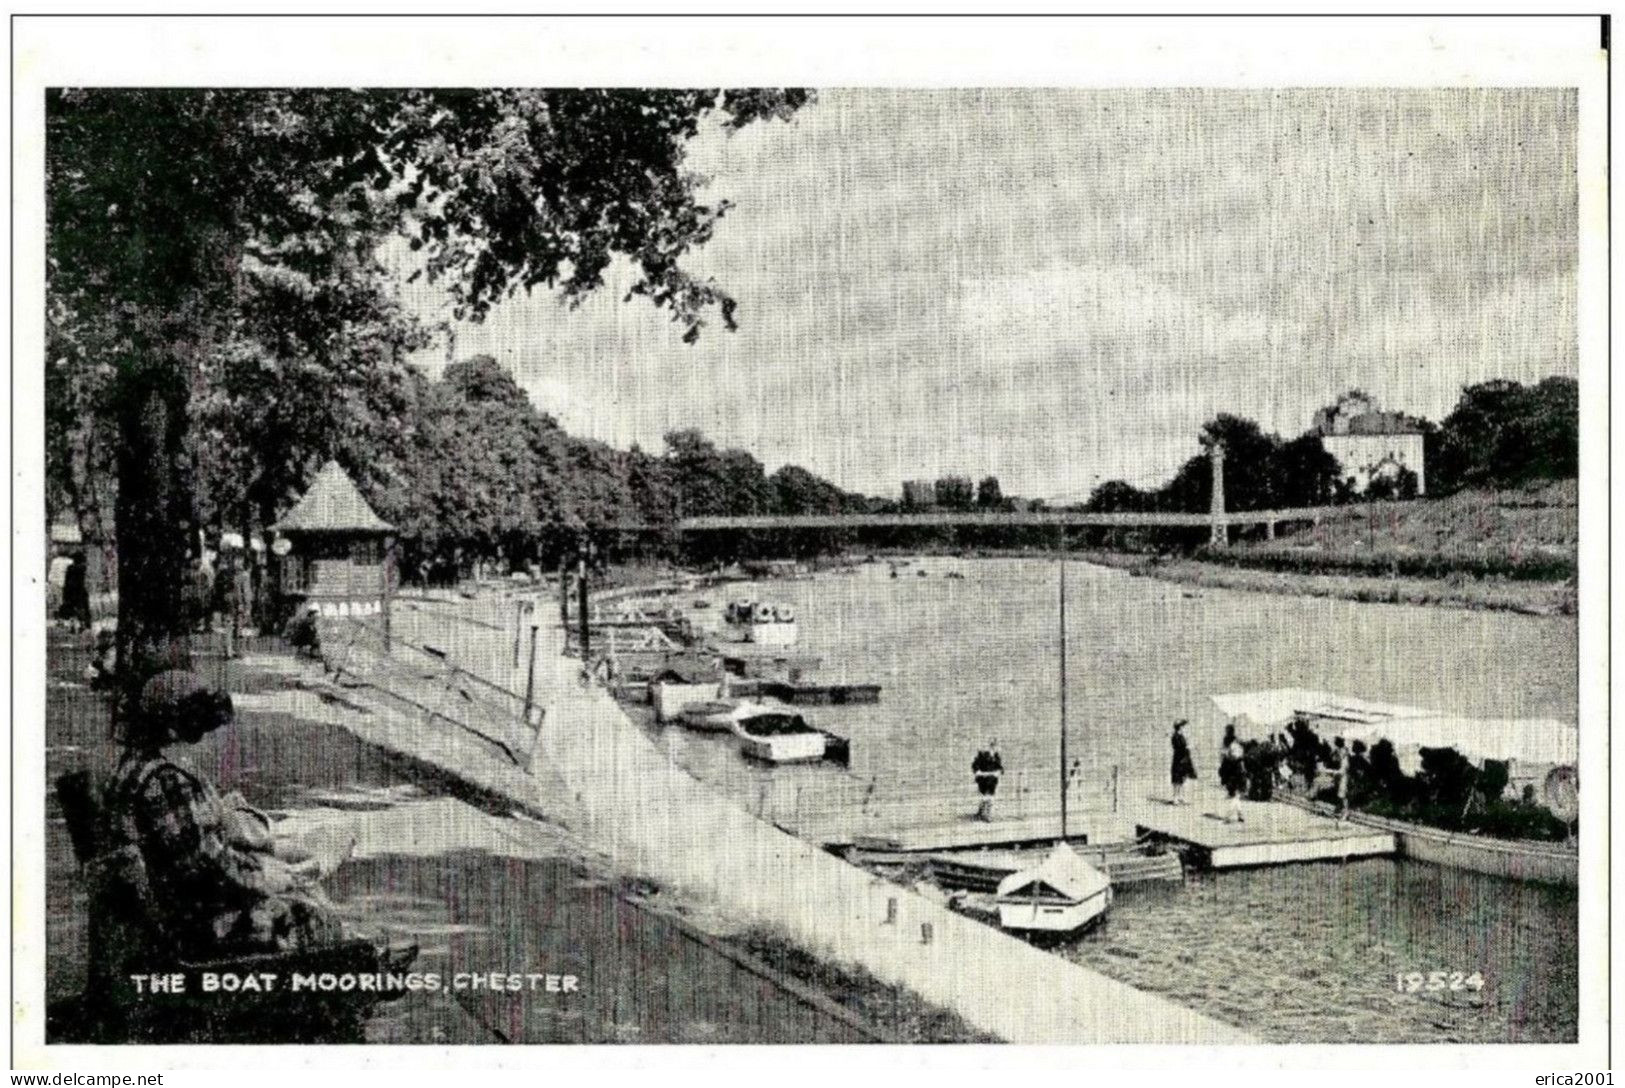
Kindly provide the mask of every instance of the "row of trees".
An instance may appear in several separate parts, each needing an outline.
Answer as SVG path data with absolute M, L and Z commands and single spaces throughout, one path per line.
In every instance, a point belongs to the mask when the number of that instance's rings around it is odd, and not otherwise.
M 354 446 L 341 455 L 385 518 L 399 526 L 409 554 L 443 555 L 460 548 L 468 556 L 498 556 L 550 565 L 573 552 L 585 534 L 610 555 L 634 550 L 706 560 L 826 550 L 838 542 L 812 535 L 711 538 L 685 550 L 672 528 L 682 516 L 855 513 L 870 509 L 869 500 L 847 492 L 799 466 L 787 465 L 770 474 L 748 451 L 720 447 L 695 429 L 668 433 L 662 451 L 624 450 L 566 433 L 552 416 L 537 410 L 509 373 L 488 355 L 449 365 L 437 383 L 415 376 L 411 398 L 395 415 L 402 425 L 396 438 Z
M 683 259 L 710 239 L 729 204 L 701 199 L 701 182 L 683 165 L 688 144 L 709 116 L 725 130 L 792 115 L 809 97 L 799 90 L 574 90 L 60 89 L 47 95 L 47 472 L 51 496 L 96 537 L 117 539 L 120 655 L 163 659 L 165 645 L 187 627 L 179 602 L 198 528 L 269 524 L 322 460 L 338 455 L 381 510 L 427 549 L 456 538 L 481 548 L 543 546 L 573 527 L 706 513 L 843 512 L 876 506 L 797 469 L 767 475 L 753 458 L 684 431 L 656 456 L 573 439 L 526 405 L 508 378 L 476 360 L 428 382 L 404 361 L 435 334 L 399 306 L 379 252 L 387 239 L 405 239 L 423 276 L 445 287 L 458 317 L 478 319 L 514 291 L 542 288 L 574 302 L 601 287 L 614 260 L 632 268 L 631 293 L 668 312 L 691 342 L 714 320 L 732 329 L 737 307 L 723 286 L 688 274 Z M 1531 396 L 1512 386 L 1480 395 L 1440 431 L 1448 479 L 1493 483 L 1573 467 L 1573 387 L 1543 382 Z M 1236 506 L 1323 494 L 1323 463 L 1310 443 L 1282 442 L 1225 416 L 1208 426 L 1223 431 L 1237 468 L 1229 499 Z M 1205 509 L 1205 474 L 1193 461 L 1149 499 L 1119 487 L 1091 501 Z M 957 478 L 931 501 L 951 509 L 1006 506 L 997 486 Z M 756 550 L 837 546 L 852 539 L 836 535 L 750 542 Z M 719 554 L 745 546 L 714 539 L 700 545 Z
M 551 564 L 574 549 L 585 531 L 609 554 L 633 551 L 704 563 L 771 556 L 803 557 L 848 549 L 1053 547 L 1062 539 L 1054 529 L 884 529 L 702 534 L 679 539 L 672 523 L 685 516 L 970 512 L 1042 508 L 1043 504 L 1005 495 L 998 478 L 955 475 L 904 483 L 900 503 L 849 492 L 797 465 L 770 472 L 748 451 L 720 447 L 695 429 L 671 432 L 660 451 L 620 450 L 566 433 L 551 416 L 536 409 L 508 372 L 487 355 L 448 365 L 438 382 L 413 369 L 372 368 L 373 381 L 349 389 L 353 424 L 342 428 L 338 454 L 385 517 L 400 527 L 409 555 L 499 555 Z M 1469 388 L 1442 428 L 1426 424 L 1429 442 L 1455 452 L 1445 481 L 1520 482 L 1541 471 L 1573 471 L 1573 453 L 1562 459 L 1562 420 L 1574 442 L 1572 400 L 1565 417 L 1560 378 L 1534 388 L 1499 382 Z M 1219 443 L 1226 449 L 1226 504 L 1233 510 L 1325 505 L 1355 499 L 1338 464 L 1313 432 L 1285 440 L 1238 416 L 1220 415 L 1202 427 L 1198 442 L 1204 451 Z M 1201 512 L 1208 508 L 1211 480 L 1209 457 L 1203 451 L 1189 458 L 1164 486 L 1146 492 L 1116 480 L 1098 487 L 1083 508 L 1092 512 Z M 223 473 L 212 495 L 219 507 L 252 511 L 253 475 Z M 1158 529 L 1130 534 L 1144 543 L 1165 547 L 1200 543 L 1206 530 Z M 1532 432 L 1557 450 L 1545 461 L 1515 455 L 1533 446 Z M 1069 539 L 1101 544 L 1124 533 L 1074 530 Z
M 903 481 L 900 508 L 901 512 L 925 512 L 932 511 L 967 512 L 975 510 L 994 512 L 1012 509 L 1012 501 L 1005 498 L 998 477 L 989 475 L 973 486 L 970 476 L 949 475 L 933 480 L 917 480 Z
M 1186 460 L 1167 483 L 1153 490 L 1142 490 L 1120 480 L 1109 481 L 1096 488 L 1083 508 L 1092 512 L 1151 511 L 1203 512 L 1209 508 L 1212 480 L 1208 450 L 1221 443 L 1225 451 L 1224 481 L 1226 507 L 1239 510 L 1322 505 L 1339 500 L 1344 484 L 1339 464 L 1325 449 L 1318 436 L 1310 433 L 1288 441 L 1266 432 L 1254 421 L 1223 413 L 1202 427 L 1198 441 L 1203 450 Z

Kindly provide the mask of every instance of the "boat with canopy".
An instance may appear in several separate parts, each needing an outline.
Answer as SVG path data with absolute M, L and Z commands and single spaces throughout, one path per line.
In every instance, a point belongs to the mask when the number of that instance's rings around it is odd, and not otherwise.
M 1059 842 L 1040 864 L 1011 874 L 999 882 L 995 901 L 1001 926 L 1007 929 L 1057 934 L 1075 933 L 1103 916 L 1112 903 L 1112 886 L 1108 876 L 1080 856 L 1064 842 Z
M 1492 759 L 1507 764 L 1507 794 L 1534 797 L 1554 816 L 1568 824 L 1578 818 L 1578 725 L 1554 719 L 1479 719 L 1314 690 L 1288 688 L 1214 695 L 1210 701 L 1245 739 L 1272 736 L 1301 720 L 1324 739 L 1340 736 L 1351 745 L 1358 740 L 1368 749 L 1385 740 L 1392 745 L 1400 769 L 1409 776 L 1421 771 L 1423 749 L 1451 748 L 1475 765 Z M 1382 817 L 1355 810 L 1348 813 L 1349 821 L 1394 833 L 1399 854 L 1445 866 L 1514 879 L 1575 886 L 1578 879 L 1577 840 L 1558 842 L 1499 838 Z M 1311 800 L 1280 798 L 1302 807 L 1317 807 Z

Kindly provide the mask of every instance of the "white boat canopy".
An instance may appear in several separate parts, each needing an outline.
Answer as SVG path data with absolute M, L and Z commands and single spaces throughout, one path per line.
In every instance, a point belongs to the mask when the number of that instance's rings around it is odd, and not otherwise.
M 1033 896 L 1056 897 L 1075 903 L 1081 903 L 1109 887 L 1111 882 L 1103 872 L 1087 862 L 1064 843 L 1058 843 L 1044 861 L 1037 866 L 1013 873 L 999 882 L 997 893 L 1000 898 Z
M 785 713 L 787 705 L 781 703 L 747 700 L 739 702 L 730 709 L 724 712 L 726 717 L 734 722 L 738 722 L 759 716 Z
M 787 704 L 761 702 L 748 700 L 719 699 L 693 703 L 684 707 L 683 714 L 718 723 L 731 723 L 766 714 L 784 713 Z
M 1337 734 L 1351 741 L 1361 739 L 1369 745 L 1386 738 L 1398 748 L 1451 747 L 1475 762 L 1490 759 L 1572 766 L 1578 762 L 1577 725 L 1552 719 L 1478 719 L 1440 714 L 1433 710 L 1374 702 L 1325 692 L 1302 689 L 1276 689 L 1264 691 L 1214 695 L 1212 701 L 1222 713 L 1275 731 L 1285 727 L 1300 712 L 1325 722 L 1338 722 Z

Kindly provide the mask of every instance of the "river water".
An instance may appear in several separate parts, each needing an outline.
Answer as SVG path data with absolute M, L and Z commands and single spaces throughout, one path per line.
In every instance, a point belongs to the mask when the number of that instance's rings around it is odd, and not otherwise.
M 1572 1042 L 1577 1029 L 1577 908 L 1574 894 L 1396 860 L 1366 860 L 1188 877 L 1182 889 L 1124 890 L 1103 929 L 1059 952 L 1136 986 L 1166 995 L 1278 1042 Z M 1110 812 L 1113 795 L 1150 794 L 1165 779 L 1168 725 L 1178 717 L 1192 720 L 1198 771 L 1212 782 L 1216 755 L 1206 738 L 1220 721 L 1207 699 L 1219 692 L 1281 687 L 1320 689 L 1480 718 L 1577 718 L 1577 631 L 1572 619 L 1188 588 L 1081 563 L 1067 563 L 1068 756 L 1081 764 L 1071 803 L 1084 815 Z M 755 768 L 719 737 L 668 728 L 659 739 L 696 774 L 766 814 L 804 823 L 866 807 L 880 820 L 960 815 L 975 805 L 968 764 L 981 743 L 996 736 L 1007 768 L 1008 806 L 1035 814 L 1054 810 L 1059 766 L 1059 564 L 1053 561 L 926 559 L 891 572 L 886 563 L 860 565 L 856 573 L 713 590 L 695 617 L 717 616 L 726 600 L 753 594 L 794 605 L 800 615 L 800 651 L 821 658 L 818 678 L 881 683 L 879 706 L 814 709 L 809 717 L 852 738 L 853 767 Z M 1394 975 L 1410 971 L 1481 972 L 1483 990 L 1432 994 L 1398 993 Z

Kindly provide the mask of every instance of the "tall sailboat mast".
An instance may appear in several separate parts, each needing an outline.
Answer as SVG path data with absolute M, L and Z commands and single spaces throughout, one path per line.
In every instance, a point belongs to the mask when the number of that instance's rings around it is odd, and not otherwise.
M 1069 782 L 1067 758 L 1067 643 L 1066 616 L 1066 576 L 1063 535 L 1063 552 L 1060 563 L 1059 595 L 1060 695 L 1060 808 L 1061 840 L 1065 841 L 1068 834 L 1068 792 Z

